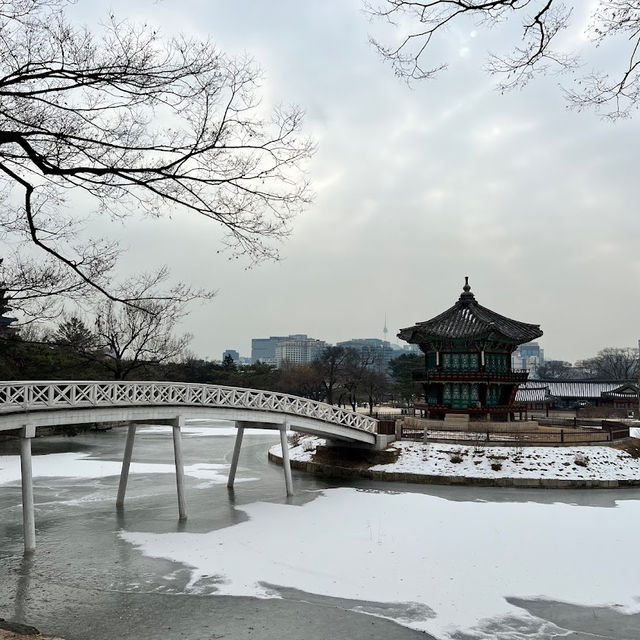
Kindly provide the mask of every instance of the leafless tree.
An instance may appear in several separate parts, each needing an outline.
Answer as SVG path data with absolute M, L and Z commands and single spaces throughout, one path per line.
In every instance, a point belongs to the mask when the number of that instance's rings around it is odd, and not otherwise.
M 575 376 L 575 372 L 570 362 L 558 360 L 548 360 L 537 366 L 535 370 L 535 376 L 532 376 L 532 379 L 550 380 L 553 379 L 570 379 Z
M 137 300 L 136 304 L 126 304 L 101 296 L 94 297 L 94 301 L 89 305 L 86 318 L 62 322 L 53 337 L 54 342 L 69 349 L 85 360 L 96 364 L 109 372 L 115 379 L 125 379 L 134 372 L 147 366 L 160 364 L 183 357 L 191 339 L 190 335 L 175 336 L 175 329 L 186 312 L 184 299 L 189 297 L 189 289 L 179 284 L 179 290 L 159 293 L 167 274 L 162 270 L 152 274 L 142 274 L 131 279 L 115 291 L 116 297 L 127 300 Z
M 639 368 L 639 354 L 638 349 L 628 348 L 606 348 L 598 352 L 596 356 L 576 363 L 576 367 L 582 369 L 588 373 L 590 377 L 623 381 L 634 379 L 638 376 Z
M 234 59 L 217 50 L 214 44 L 181 37 L 163 38 L 150 27 L 131 24 L 109 16 L 105 25 L 94 31 L 71 24 L 64 13 L 68 0 L 0 0 L 0 203 L 0 239 L 26 256 L 31 246 L 33 258 L 10 267 L 13 278 L 6 278 L 6 288 L 14 303 L 37 304 L 39 298 L 57 294 L 77 294 L 88 286 L 112 300 L 130 301 L 116 295 L 108 275 L 118 258 L 120 248 L 112 241 L 88 237 L 93 213 L 120 220 L 132 215 L 197 215 L 214 221 L 226 231 L 223 243 L 235 255 L 246 255 L 255 260 L 278 256 L 274 244 L 289 233 L 289 220 L 308 202 L 309 194 L 303 166 L 313 147 L 300 133 L 302 113 L 296 108 L 278 108 L 271 114 L 259 101 L 260 72 L 251 59 Z M 20 272 L 27 275 L 20 284 Z
M 324 396 L 325 391 L 320 372 L 316 366 L 312 363 L 304 363 L 296 364 L 285 362 L 281 368 L 278 383 L 278 389 L 283 392 L 301 396 L 316 400 L 321 400 Z
M 429 54 L 434 42 L 450 27 L 469 19 L 474 26 L 492 28 L 516 20 L 520 21 L 521 39 L 512 45 L 511 51 L 503 55 L 489 55 L 488 72 L 503 76 L 499 88 L 506 89 L 524 86 L 538 73 L 576 71 L 583 65 L 577 51 L 567 51 L 559 41 L 562 34 L 570 25 L 575 8 L 583 5 L 582 0 L 469 0 L 373 0 L 367 7 L 373 16 L 404 25 L 408 23 L 407 31 L 391 46 L 372 40 L 383 57 L 390 61 L 396 74 L 409 80 L 432 78 L 447 67 L 446 62 L 430 61 Z M 619 55 L 614 56 L 620 66 L 610 71 L 593 71 L 583 75 L 577 74 L 571 88 L 565 89 L 570 106 L 580 109 L 591 106 L 604 116 L 613 119 L 629 116 L 640 100 L 640 3 L 636 0 L 599 0 L 592 8 L 586 34 L 595 48 L 610 45 L 612 49 L 624 41 L 625 53 L 621 62 Z
M 336 400 L 335 393 L 340 390 L 345 377 L 345 370 L 350 358 L 352 350 L 339 346 L 330 346 L 325 348 L 318 358 L 312 363 L 319 377 L 323 389 L 326 403 L 333 404 Z
M 184 352 L 191 339 L 190 334 L 177 337 L 173 334 L 178 319 L 175 315 L 171 303 L 154 301 L 143 302 L 145 309 L 104 299 L 98 307 L 94 328 L 97 349 L 95 361 L 103 366 L 117 379 L 125 379 L 134 371 L 148 365 L 156 365 L 179 358 Z
M 372 367 L 365 371 L 361 382 L 362 388 L 366 395 L 367 402 L 369 405 L 369 413 L 372 414 L 375 403 L 383 399 L 390 389 L 390 382 L 388 376 L 379 368 Z

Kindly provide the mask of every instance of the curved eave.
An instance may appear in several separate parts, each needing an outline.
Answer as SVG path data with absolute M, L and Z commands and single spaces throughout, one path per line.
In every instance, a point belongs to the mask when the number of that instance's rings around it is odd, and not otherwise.
M 430 320 L 400 330 L 397 337 L 410 343 L 419 344 L 434 342 L 441 343 L 445 341 L 487 341 L 502 342 L 514 345 L 528 342 L 543 335 L 539 325 L 525 323 L 503 316 L 483 307 L 476 302 L 470 303 L 458 301 L 454 306 Z

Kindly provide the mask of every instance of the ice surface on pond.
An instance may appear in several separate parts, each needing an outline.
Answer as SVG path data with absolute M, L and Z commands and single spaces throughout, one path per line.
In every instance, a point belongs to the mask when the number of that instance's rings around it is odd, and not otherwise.
M 188 421 L 181 430 L 182 436 L 236 436 L 237 430 L 231 421 L 203 419 L 193 419 Z M 172 427 L 168 425 L 155 425 L 151 426 L 138 426 L 137 433 L 148 435 L 153 434 L 171 434 Z M 255 429 L 245 428 L 244 435 L 264 435 L 271 436 L 278 435 L 278 431 L 267 429 Z
M 205 534 L 183 533 L 158 534 L 122 531 L 121 536 L 150 556 L 174 560 L 192 567 L 191 587 L 215 575 L 219 594 L 277 597 L 272 584 L 333 597 L 406 604 L 406 609 L 428 612 L 418 617 L 401 615 L 402 607 L 391 608 L 384 615 L 404 625 L 450 638 L 457 630 L 469 633 L 471 638 L 496 638 L 491 622 L 514 615 L 526 626 L 540 621 L 507 602 L 506 597 L 537 598 L 594 606 L 622 605 L 626 611 L 637 611 L 640 600 L 640 557 L 632 552 L 604 553 L 605 549 L 629 550 L 637 548 L 637 524 L 640 519 L 640 501 L 620 501 L 608 509 L 563 504 L 470 502 L 452 501 L 424 494 L 379 492 L 345 488 L 328 490 L 303 506 L 257 503 L 243 507 L 250 520 Z
M 58 453 L 34 456 L 32 460 L 33 477 L 88 478 L 97 478 L 120 475 L 122 462 L 100 460 L 89 457 L 87 453 Z M 226 483 L 229 468 L 228 464 L 199 464 L 185 465 L 184 470 L 185 475 L 205 480 L 212 484 L 219 484 Z M 0 485 L 21 480 L 20 465 L 20 457 L 16 455 L 10 456 L 0 456 Z M 139 474 L 176 473 L 174 464 L 131 462 L 129 474 Z

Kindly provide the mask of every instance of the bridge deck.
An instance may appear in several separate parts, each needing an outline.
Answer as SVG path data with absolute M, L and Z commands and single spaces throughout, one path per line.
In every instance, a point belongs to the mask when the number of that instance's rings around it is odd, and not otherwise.
M 0 383 L 0 431 L 22 428 L 26 423 L 38 426 L 147 419 L 169 420 L 179 415 L 189 418 L 209 418 L 277 425 L 286 420 L 290 429 L 327 437 L 371 444 L 375 443 L 377 421 L 368 416 L 344 410 L 334 406 L 300 397 L 268 391 L 213 385 L 166 382 L 29 381 Z

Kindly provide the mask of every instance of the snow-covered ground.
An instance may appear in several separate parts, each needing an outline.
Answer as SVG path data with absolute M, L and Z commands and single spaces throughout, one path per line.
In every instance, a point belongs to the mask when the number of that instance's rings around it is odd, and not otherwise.
M 562 504 L 454 501 L 420 493 L 395 493 L 344 488 L 325 490 L 316 499 L 301 506 L 257 502 L 243 507 L 249 521 L 206 533 L 173 533 L 121 532 L 121 536 L 149 556 L 174 560 L 193 568 L 189 591 L 267 598 L 279 596 L 278 586 L 334 597 L 388 603 L 389 607 L 354 604 L 353 609 L 388 617 L 404 625 L 431 633 L 440 638 L 453 638 L 456 631 L 466 632 L 465 638 L 488 640 L 525 638 L 519 631 L 528 628 L 527 639 L 544 640 L 568 633 L 509 604 L 507 597 L 537 598 L 589 606 L 615 606 L 620 613 L 640 611 L 640 557 L 634 553 L 599 554 L 604 547 L 630 550 L 637 547 L 637 523 L 640 518 L 640 501 L 620 501 L 611 509 Z
M 400 454 L 394 463 L 376 465 L 369 468 L 385 473 L 401 472 L 426 475 L 459 476 L 474 478 L 533 478 L 579 480 L 640 480 L 640 458 L 634 459 L 627 452 L 603 446 L 547 447 L 480 447 L 446 444 L 397 441 L 390 446 Z M 298 439 L 298 444 L 290 449 L 290 458 L 301 461 L 311 461 L 317 445 L 324 444 L 323 440 L 310 435 Z M 277 445 L 271 449 L 277 455 L 281 456 L 281 447 Z

